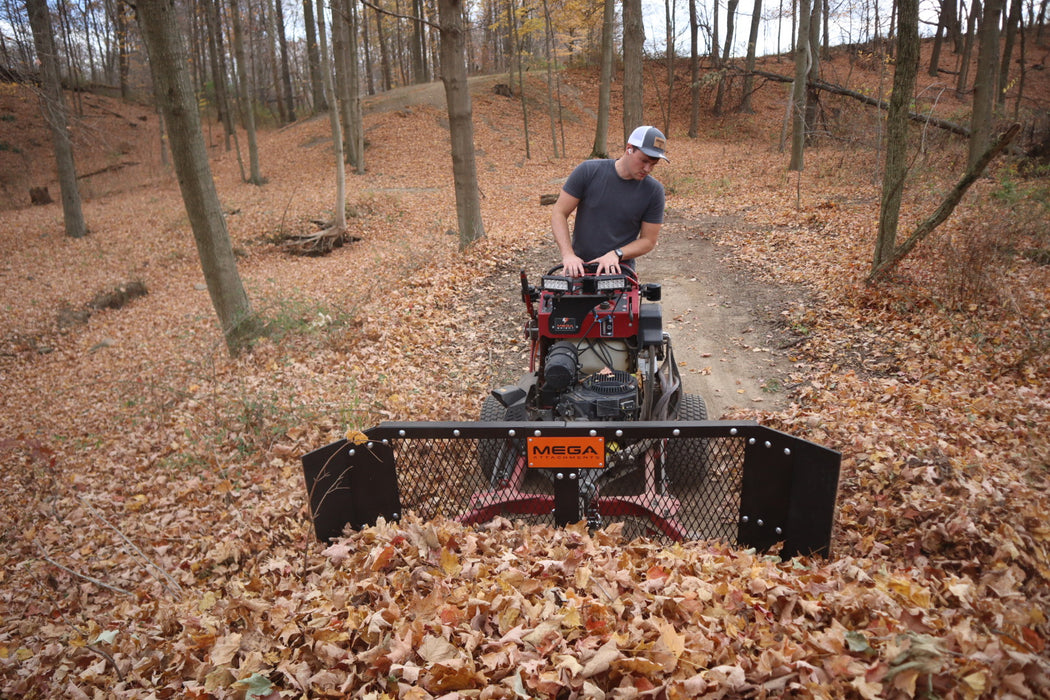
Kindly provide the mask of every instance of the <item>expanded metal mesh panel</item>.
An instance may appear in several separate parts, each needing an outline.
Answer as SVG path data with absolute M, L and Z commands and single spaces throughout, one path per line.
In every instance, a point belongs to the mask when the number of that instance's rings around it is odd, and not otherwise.
M 586 422 L 386 423 L 366 431 L 367 440 L 337 442 L 304 456 L 303 463 L 318 538 L 336 537 L 347 524 L 357 528 L 382 516 L 395 519 L 410 511 L 425 519 L 441 516 L 469 523 L 482 523 L 497 516 L 560 525 L 585 520 L 593 528 L 623 521 L 626 535 L 673 540 L 721 540 L 738 545 L 766 548 L 783 541 L 785 552 L 828 552 L 840 458 L 836 452 L 749 422 L 688 421 L 684 422 Z
M 744 438 L 716 438 L 612 439 L 605 442 L 604 467 L 579 469 L 535 468 L 527 464 L 526 437 L 498 438 L 434 438 L 390 439 L 388 443 L 393 451 L 402 510 L 415 512 L 425 519 L 440 516 L 478 523 L 499 515 L 534 523 L 556 523 L 556 488 L 561 484 L 575 482 L 579 500 L 577 516 L 595 527 L 622 520 L 628 534 L 736 541 L 745 443 Z

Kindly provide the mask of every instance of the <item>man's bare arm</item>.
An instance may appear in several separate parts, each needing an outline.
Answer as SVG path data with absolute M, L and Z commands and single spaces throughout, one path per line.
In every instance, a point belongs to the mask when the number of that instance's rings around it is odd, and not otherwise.
M 563 269 L 566 275 L 579 276 L 583 274 L 583 260 L 574 253 L 572 246 L 568 221 L 569 217 L 576 209 L 580 200 L 562 190 L 553 207 L 553 212 L 551 218 L 551 225 L 554 238 L 562 257 Z

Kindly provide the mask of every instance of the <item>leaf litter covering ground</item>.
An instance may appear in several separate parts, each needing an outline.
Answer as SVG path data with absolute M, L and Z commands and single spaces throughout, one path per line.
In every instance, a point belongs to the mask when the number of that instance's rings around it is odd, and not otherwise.
M 877 176 L 860 146 L 810 151 L 801 183 L 786 175 L 774 134 L 781 108 L 772 95 L 754 118 L 733 118 L 748 143 L 676 137 L 674 163 L 660 172 L 676 215 L 736 215 L 742 225 L 703 233 L 734 250 L 760 276 L 807 286 L 811 299 L 783 319 L 798 332 L 792 405 L 787 411 L 736 413 L 843 451 L 835 559 L 785 561 L 708 542 L 664 546 L 622 540 L 617 530 L 527 528 L 502 521 L 474 530 L 448 521 L 383 523 L 324 548 L 311 540 L 298 459 L 304 452 L 383 419 L 473 419 L 481 397 L 507 369 L 521 370 L 523 342 L 484 309 L 517 292 L 493 281 L 525 264 L 534 275 L 555 257 L 538 194 L 555 191 L 571 165 L 533 138 L 533 158 L 525 161 L 515 104 L 481 93 L 475 101 L 479 167 L 488 238 L 467 254 L 457 254 L 446 135 L 437 110 L 421 107 L 368 116 L 370 173 L 351 180 L 351 229 L 362 241 L 323 259 L 289 259 L 270 242 L 275 234 L 308 231 L 331 205 L 332 181 L 322 119 L 263 136 L 265 188 L 239 184 L 235 158 L 216 149 L 216 176 L 252 299 L 274 322 L 273 337 L 236 361 L 223 356 L 175 184 L 168 178 L 85 204 L 92 236 L 66 241 L 55 206 L 3 212 L 3 525 L 0 692 L 27 697 L 342 697 L 676 697 L 803 696 L 826 697 L 1041 697 L 1048 688 L 1047 363 L 1044 351 L 1049 285 L 1044 268 L 1016 256 L 1006 268 L 993 304 L 950 304 L 950 265 L 926 245 L 889 286 L 863 287 L 877 210 Z M 143 279 L 151 293 L 122 309 L 95 312 L 84 325 L 59 324 L 60 313 L 129 278 Z M 999 217 L 983 181 L 939 237 L 961 242 L 979 221 Z M 961 149 L 945 141 L 922 162 L 925 176 L 960 171 Z M 937 201 L 944 186 L 912 190 L 904 217 L 914 222 Z M 589 119 L 567 123 L 567 153 L 589 152 Z M 567 85 L 589 100 L 589 77 Z

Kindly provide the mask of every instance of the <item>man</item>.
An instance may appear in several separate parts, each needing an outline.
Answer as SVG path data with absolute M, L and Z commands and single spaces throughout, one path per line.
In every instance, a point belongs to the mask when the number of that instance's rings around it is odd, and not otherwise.
M 565 183 L 554 206 L 551 222 L 554 237 L 561 254 L 564 275 L 582 276 L 585 264 L 596 264 L 598 274 L 621 272 L 621 265 L 633 268 L 635 259 L 649 252 L 655 247 L 663 219 L 665 199 L 664 188 L 650 173 L 659 160 L 668 160 L 665 152 L 666 138 L 653 126 L 640 126 L 633 131 L 622 155 L 614 161 L 610 159 L 585 161 L 576 167 Z M 575 211 L 574 231 L 570 237 L 568 218 Z

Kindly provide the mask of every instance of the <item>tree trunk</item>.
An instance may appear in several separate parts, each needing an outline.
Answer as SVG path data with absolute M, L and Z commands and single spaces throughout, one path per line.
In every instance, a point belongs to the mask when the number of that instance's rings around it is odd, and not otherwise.
M 480 206 L 474 146 L 471 99 L 467 77 L 466 50 L 466 29 L 464 19 L 463 0 L 438 0 L 440 27 L 441 78 L 445 89 L 448 111 L 460 248 L 464 249 L 484 235 Z
M 1022 5 L 1021 0 L 1011 0 L 1008 19 L 1005 28 L 1006 33 L 1003 43 L 1003 53 L 1001 58 L 996 102 L 1000 106 L 1004 105 L 1008 82 L 1013 49 L 1021 21 Z
M 325 91 L 326 82 L 322 73 L 322 65 L 319 53 L 317 34 L 317 26 L 324 16 L 315 18 L 312 0 L 302 0 L 304 16 L 307 62 L 312 98 L 312 109 L 314 113 L 319 113 L 328 109 Z
M 410 54 L 412 70 L 412 81 L 416 84 L 427 82 L 429 77 L 426 70 L 424 39 L 424 25 L 422 19 L 423 13 L 422 0 L 413 0 L 413 9 L 415 16 L 412 22 Z
M 277 34 L 280 59 L 281 82 L 284 96 L 286 117 L 289 123 L 296 120 L 295 111 L 294 96 L 292 88 L 289 61 L 288 48 L 283 9 L 283 0 L 274 0 L 275 12 L 275 29 Z
M 743 86 L 743 96 L 740 108 L 741 112 L 750 114 L 754 112 L 751 102 L 751 94 L 753 90 L 753 83 L 752 72 L 755 68 L 757 39 L 761 18 L 762 0 L 754 0 L 748 43 L 746 59 L 746 71 Z
M 547 0 L 543 0 L 544 34 L 544 42 L 546 58 L 547 74 L 548 115 L 552 139 L 552 153 L 555 158 L 561 157 L 557 136 L 553 84 L 554 80 L 553 73 L 555 61 L 553 43 L 553 34 Z
M 969 82 L 969 70 L 975 33 L 976 18 L 982 11 L 981 0 L 973 0 L 967 19 L 967 28 L 959 63 L 960 68 L 956 85 L 956 94 L 960 99 L 965 95 Z
M 640 0 L 623 0 L 623 62 L 624 66 L 623 89 L 623 144 L 635 128 L 646 123 L 644 114 L 643 63 L 644 27 Z
M 225 150 L 231 150 L 231 139 L 234 135 L 234 127 L 231 103 L 228 92 L 228 72 L 226 66 L 226 53 L 222 37 L 222 25 L 219 13 L 218 0 L 204 0 L 206 13 L 208 18 L 207 25 L 209 49 L 211 56 L 213 79 L 215 87 L 216 103 L 219 119 L 223 125 Z
M 928 70 L 928 75 L 932 77 L 937 77 L 939 73 L 939 62 L 942 45 L 946 32 L 946 20 L 949 7 L 954 7 L 955 0 L 941 0 L 940 10 L 938 16 L 938 22 L 933 41 L 930 60 Z
M 155 96 L 166 121 L 175 169 L 211 299 L 218 316 L 230 354 L 237 354 L 257 332 L 258 325 L 237 270 L 236 262 L 221 206 L 214 183 L 202 134 L 199 113 L 187 70 L 186 51 L 179 32 L 174 0 L 137 0 L 136 9 L 143 40 L 148 54 Z
M 664 120 L 662 129 L 665 134 L 669 134 L 671 129 L 672 99 L 674 92 L 676 55 L 675 46 L 674 7 L 674 0 L 665 0 L 665 54 L 667 78 L 667 92 L 668 98 L 663 112 Z
M 799 0 L 799 20 L 795 56 L 795 78 L 793 84 L 790 108 L 791 112 L 792 138 L 791 156 L 788 169 L 792 171 L 801 171 L 804 167 L 804 151 L 806 131 L 806 106 L 807 84 L 811 58 L 810 53 L 809 30 L 810 7 L 809 0 Z
M 381 12 L 377 11 L 375 13 L 376 39 L 380 53 L 380 61 L 382 84 L 382 91 L 388 91 L 393 87 L 392 79 L 391 60 L 389 55 L 388 44 L 383 24 L 383 17 Z
M 1002 10 L 1003 0 L 987 0 L 984 10 L 979 34 L 980 44 L 978 52 L 977 69 L 975 77 L 968 164 L 973 165 L 986 149 L 991 137 L 994 114 L 999 47 L 999 16 Z
M 886 160 L 883 180 L 879 224 L 872 269 L 876 269 L 891 256 L 895 248 L 899 214 L 907 172 L 909 111 L 909 106 L 913 97 L 919 57 L 918 14 L 918 0 L 897 0 L 898 10 L 897 52 L 893 86 L 887 118 Z
M 608 131 L 610 111 L 614 48 L 613 43 L 613 34 L 615 30 L 615 0 L 604 0 L 601 46 L 601 58 L 598 111 L 596 122 L 595 136 L 590 158 L 608 158 Z
M 46 0 L 25 0 L 30 22 L 37 58 L 40 62 L 42 94 L 40 98 L 42 111 L 50 129 L 59 178 L 65 230 L 65 234 L 72 238 L 82 238 L 88 233 L 83 214 L 76 172 L 74 154 L 68 128 L 67 113 L 58 70 L 53 31 Z
M 364 134 L 361 101 L 361 82 L 358 37 L 360 33 L 361 14 L 358 8 L 358 0 L 346 0 L 347 24 L 346 22 L 347 38 L 347 109 L 348 119 L 344 126 L 345 137 L 351 148 L 348 160 L 358 174 L 363 174 L 366 170 L 366 162 L 364 150 Z
M 128 25 L 129 7 L 125 0 L 116 0 L 116 18 L 118 71 L 121 99 L 130 100 L 130 92 L 129 75 L 130 69 Z
M 735 17 L 739 0 L 728 0 L 726 16 L 726 37 L 722 55 L 719 65 L 721 67 L 713 110 L 714 115 L 722 115 L 727 79 L 726 67 L 730 56 L 735 28 Z
M 698 130 L 700 110 L 700 79 L 699 75 L 700 67 L 699 44 L 699 20 L 696 5 L 697 0 L 689 0 L 690 24 L 690 44 L 691 48 L 690 59 L 690 116 L 688 134 L 689 138 L 697 138 Z
M 814 82 L 820 79 L 820 52 L 819 31 L 821 15 L 821 0 L 813 0 L 813 6 L 810 13 L 808 38 L 809 48 L 809 63 L 805 112 L 807 144 L 813 143 L 818 132 L 818 124 L 820 104 L 819 95 L 813 86 Z M 800 40 L 804 39 L 800 32 Z
M 247 63 L 244 50 L 242 26 L 238 0 L 230 0 L 230 14 L 233 27 L 234 49 L 237 78 L 237 83 L 239 87 L 242 121 L 248 139 L 250 172 L 247 182 L 256 185 L 262 185 L 265 181 L 261 174 L 254 116 L 254 106 L 249 89 L 249 82 L 247 72 Z M 158 3 L 163 0 L 151 0 Z
M 340 116 L 340 111 L 334 103 L 328 110 L 335 157 L 334 162 L 336 178 L 336 198 L 332 226 L 341 236 L 346 230 L 346 187 L 345 158 L 343 150 L 343 132 Z M 326 43 L 326 32 L 323 9 L 323 0 L 317 0 L 320 32 L 319 58 L 324 90 L 330 95 L 336 95 L 333 83 L 333 67 Z
M 520 42 L 516 8 L 513 0 L 508 0 L 508 17 L 510 28 L 513 61 L 512 65 L 516 67 L 520 102 L 521 102 L 526 159 L 531 159 L 531 146 L 529 130 L 527 98 L 523 74 L 522 48 Z

